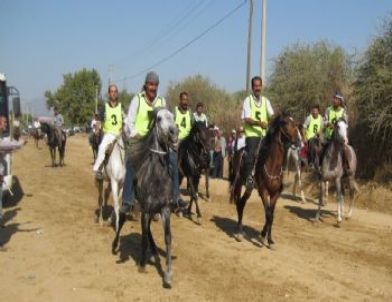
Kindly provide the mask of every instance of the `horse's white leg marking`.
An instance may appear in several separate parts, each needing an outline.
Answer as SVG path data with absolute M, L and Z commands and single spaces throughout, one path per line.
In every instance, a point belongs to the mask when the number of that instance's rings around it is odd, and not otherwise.
M 337 177 L 335 181 L 336 187 L 336 192 L 337 208 L 337 212 L 338 218 L 337 216 L 337 221 L 339 224 L 342 220 L 342 214 L 343 198 L 341 188 L 341 181 L 340 177 Z

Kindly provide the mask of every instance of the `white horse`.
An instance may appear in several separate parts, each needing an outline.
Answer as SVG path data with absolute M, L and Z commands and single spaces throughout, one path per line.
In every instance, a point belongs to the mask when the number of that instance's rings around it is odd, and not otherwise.
M 348 126 L 344 120 L 340 119 L 335 123 L 333 136 L 331 141 L 326 148 L 324 156 L 322 160 L 321 167 L 320 193 L 318 210 L 315 218 L 317 222 L 320 218 L 321 207 L 325 204 L 324 201 L 327 191 L 327 181 L 334 181 L 336 188 L 337 212 L 337 222 L 339 226 L 342 221 L 344 216 L 344 196 L 342 178 L 345 172 L 342 154 L 344 152 L 348 165 L 348 169 L 347 174 L 350 193 L 350 199 L 349 210 L 347 216 L 348 219 L 352 216 L 355 191 L 358 192 L 358 187 L 355 181 L 355 175 L 357 163 L 356 153 L 348 143 L 347 130 Z
M 119 213 L 121 196 L 120 194 L 122 191 L 125 175 L 125 153 L 124 142 L 121 134 L 114 142 L 113 148 L 111 153 L 108 159 L 104 164 L 104 168 L 103 179 L 98 181 L 98 187 L 99 195 L 98 200 L 99 208 L 98 221 L 102 226 L 103 222 L 103 213 L 104 203 L 106 204 L 107 197 L 111 189 L 114 202 L 114 206 L 115 222 L 116 232 L 119 228 Z M 103 182 L 105 181 L 109 182 L 109 186 L 105 193 L 105 195 L 103 198 Z M 111 222 L 112 213 L 108 221 Z
M 303 147 L 304 147 L 304 143 L 301 135 L 299 130 L 297 130 L 298 132 L 299 141 L 298 144 L 294 145 L 290 145 L 286 157 L 286 167 L 289 175 L 290 170 L 291 171 L 295 172 L 295 177 L 292 191 L 292 195 L 295 197 L 296 195 L 297 187 L 299 187 L 301 198 L 302 203 L 305 203 L 306 201 L 305 195 L 303 191 L 301 177 L 301 163 L 300 152 Z

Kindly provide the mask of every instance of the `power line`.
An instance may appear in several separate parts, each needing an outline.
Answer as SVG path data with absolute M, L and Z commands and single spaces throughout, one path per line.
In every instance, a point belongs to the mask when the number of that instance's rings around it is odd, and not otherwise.
M 133 79 L 138 77 L 148 71 L 164 63 L 169 60 L 188 47 L 200 39 L 204 36 L 223 22 L 237 11 L 248 2 L 245 0 L 243 2 L 227 13 L 221 18 L 197 36 L 167 56 L 158 61 L 147 68 L 144 69 L 132 75 L 119 79 L 113 82 L 118 82 L 123 80 L 126 79 Z
M 183 10 L 178 14 L 177 14 L 175 18 L 158 32 L 154 38 L 153 38 L 141 48 L 132 52 L 132 53 L 126 56 L 121 59 L 116 61 L 116 64 L 122 61 L 124 61 L 130 57 L 134 57 L 144 53 L 152 48 L 159 42 L 167 36 L 186 20 L 205 2 L 205 0 L 201 0 L 196 3 L 192 3 Z M 178 16 L 181 18 L 177 19 L 177 17 Z

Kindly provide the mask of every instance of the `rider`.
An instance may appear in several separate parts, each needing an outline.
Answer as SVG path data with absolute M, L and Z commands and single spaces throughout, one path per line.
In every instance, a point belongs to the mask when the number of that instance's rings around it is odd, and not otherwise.
M 188 136 L 191 130 L 192 126 L 194 122 L 193 115 L 190 110 L 188 105 L 189 103 L 189 94 L 185 91 L 184 91 L 180 93 L 179 98 L 179 105 L 175 107 L 174 112 L 174 119 L 179 131 L 178 139 L 181 141 Z
M 63 131 L 64 121 L 64 119 L 62 115 L 57 107 L 54 107 L 54 117 L 53 122 L 55 129 L 55 133 L 57 137 L 60 146 L 61 143 L 62 145 L 64 135 L 65 135 Z
M 159 107 L 166 107 L 166 102 L 164 98 L 158 95 L 159 77 L 155 72 L 151 71 L 146 76 L 142 92 L 134 96 L 131 102 L 128 113 L 127 122 L 128 129 L 127 130 L 130 137 L 136 139 L 140 139 L 146 136 L 149 130 L 151 123 L 151 119 L 149 112 Z M 128 158 L 126 164 L 126 173 L 124 183 L 122 199 L 123 203 L 120 211 L 125 214 L 130 213 L 134 205 L 134 190 L 133 183 L 135 175 L 132 164 Z M 183 206 L 184 202 L 180 198 L 177 159 L 177 155 L 175 151 L 170 151 L 169 156 L 169 161 L 173 168 L 172 178 L 175 201 L 171 201 L 176 205 Z
M 335 123 L 340 119 L 343 119 L 348 126 L 348 118 L 347 111 L 345 106 L 344 97 L 339 93 L 337 91 L 334 97 L 332 106 L 328 107 L 325 113 L 324 120 L 325 118 L 325 133 L 326 143 L 323 148 L 320 160 L 322 159 L 327 148 L 328 143 L 331 141 Z M 349 166 L 347 160 L 348 156 L 347 152 L 347 148 L 343 148 L 342 157 L 344 169 L 346 170 L 346 173 L 349 173 Z M 348 142 L 345 143 L 348 144 Z
M 245 150 L 247 155 L 244 162 L 246 185 L 247 188 L 253 188 L 254 184 L 254 180 L 252 174 L 257 151 L 259 144 L 264 136 L 266 135 L 268 124 L 274 114 L 274 112 L 270 102 L 267 98 L 261 95 L 262 85 L 262 79 L 258 76 L 253 77 L 251 82 L 252 86 L 252 93 L 243 101 L 242 119 L 244 123 L 244 127 L 246 139 L 246 143 Z
M 33 121 L 33 126 L 34 128 L 37 132 L 38 137 L 40 137 L 41 125 L 38 119 L 39 118 L 35 118 L 34 123 Z
M 323 120 L 320 114 L 320 109 L 318 104 L 314 104 L 311 109 L 311 112 L 303 123 L 303 127 L 305 142 L 309 143 L 308 144 L 308 163 L 311 164 L 313 163 L 316 155 L 315 153 L 315 145 L 319 136 L 323 129 Z
M 100 119 L 103 125 L 103 132 L 104 134 L 101 142 L 99 146 L 97 157 L 93 169 L 97 179 L 102 179 L 102 168 L 105 157 L 106 151 L 109 145 L 113 143 L 117 137 L 121 134 L 123 122 L 123 112 L 121 103 L 118 100 L 118 87 L 114 84 L 110 84 L 108 90 L 109 97 L 109 101 L 105 103 L 104 109 L 100 114 Z
M 208 119 L 205 113 L 204 112 L 204 105 L 202 102 L 198 102 L 196 106 L 196 112 L 193 113 L 193 117 L 195 122 L 201 122 L 205 123 L 205 126 L 208 127 Z
M 344 119 L 347 124 L 348 124 L 348 118 L 344 102 L 344 99 L 342 95 L 337 92 L 334 97 L 332 106 L 328 107 L 326 111 L 324 116 L 325 122 L 325 136 L 327 140 L 331 139 L 335 122 L 340 119 Z

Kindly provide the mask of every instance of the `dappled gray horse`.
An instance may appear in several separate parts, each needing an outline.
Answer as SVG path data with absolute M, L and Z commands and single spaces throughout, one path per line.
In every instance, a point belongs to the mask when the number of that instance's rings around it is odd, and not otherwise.
M 357 160 L 355 152 L 352 147 L 348 145 L 347 130 L 347 123 L 341 119 L 334 124 L 334 131 L 331 142 L 327 146 L 322 160 L 320 174 L 321 174 L 319 203 L 318 210 L 316 214 L 316 220 L 320 219 L 321 208 L 326 197 L 327 186 L 326 185 L 327 181 L 334 181 L 336 188 L 337 212 L 337 221 L 338 225 L 341 223 L 344 216 L 344 190 L 342 180 L 346 169 L 350 194 L 350 199 L 349 210 L 347 216 L 347 218 L 351 217 L 353 209 L 354 194 L 358 189 L 355 179 L 355 175 L 357 163 Z M 342 155 L 344 151 L 347 162 L 347 169 L 344 168 L 344 164 Z
M 153 257 L 157 265 L 159 265 L 159 258 L 157 248 L 150 229 L 151 221 L 155 214 L 160 213 L 162 218 L 166 248 L 166 257 L 167 269 L 164 274 L 163 281 L 164 287 L 171 287 L 172 262 L 171 253 L 171 249 L 170 204 L 174 197 L 172 178 L 173 168 L 169 163 L 170 150 L 177 142 L 178 130 L 171 112 L 164 108 L 154 109 L 153 115 L 151 129 L 144 138 L 133 143 L 131 141 L 129 157 L 135 171 L 135 196 L 140 205 L 141 211 L 141 225 L 142 233 L 141 248 L 140 271 L 144 271 L 147 260 L 147 250 L 149 245 Z M 112 252 L 117 253 L 120 232 L 125 220 L 125 215 L 120 212 L 120 226 L 112 245 Z

